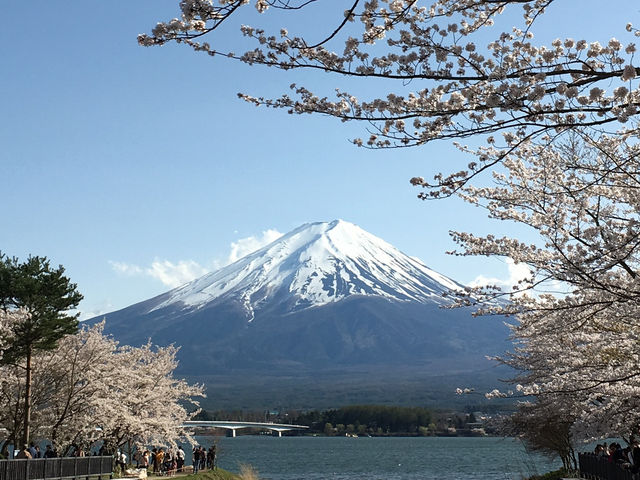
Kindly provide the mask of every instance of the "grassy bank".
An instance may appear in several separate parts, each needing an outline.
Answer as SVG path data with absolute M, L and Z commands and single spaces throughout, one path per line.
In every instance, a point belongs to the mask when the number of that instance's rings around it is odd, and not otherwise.
M 218 468 L 214 470 L 209 470 L 195 474 L 190 474 L 180 478 L 180 480 L 242 480 L 240 476 L 222 469 Z

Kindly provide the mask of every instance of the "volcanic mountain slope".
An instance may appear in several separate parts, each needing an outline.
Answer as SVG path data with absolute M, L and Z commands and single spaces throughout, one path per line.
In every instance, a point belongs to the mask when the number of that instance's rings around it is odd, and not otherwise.
M 328 223 L 305 224 L 263 248 L 221 269 L 154 298 L 106 315 L 106 330 L 123 343 L 140 344 L 148 340 L 161 345 L 172 343 L 180 346 L 180 373 L 192 375 L 236 375 L 240 373 L 302 376 L 329 372 L 396 372 L 413 369 L 428 370 L 443 375 L 486 370 L 489 366 L 484 355 L 501 353 L 506 347 L 507 330 L 500 319 L 474 319 L 466 309 L 442 309 L 447 302 L 443 294 L 462 286 L 351 223 L 338 220 Z

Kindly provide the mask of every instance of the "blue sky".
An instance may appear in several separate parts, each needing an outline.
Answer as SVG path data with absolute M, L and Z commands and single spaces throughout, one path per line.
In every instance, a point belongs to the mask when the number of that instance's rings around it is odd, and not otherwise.
M 165 291 L 191 276 L 223 265 L 262 242 L 305 223 L 339 218 L 355 223 L 451 278 L 467 284 L 482 275 L 506 280 L 513 273 L 503 260 L 450 257 L 444 252 L 454 248 L 447 231 L 509 232 L 511 227 L 486 220 L 484 212 L 454 199 L 422 203 L 408 180 L 413 176 L 428 176 L 466 159 L 446 141 L 412 149 L 372 151 L 354 147 L 348 140 L 365 134 L 362 125 L 341 123 L 330 118 L 289 116 L 285 112 L 256 108 L 236 98 L 237 92 L 273 96 L 286 91 L 292 81 L 325 87 L 327 93 L 342 83 L 338 78 L 301 72 L 293 80 L 290 74 L 206 57 L 183 47 L 142 48 L 136 44 L 136 35 L 150 30 L 156 22 L 178 15 L 176 0 L 138 0 L 130 2 L 37 1 L 4 3 L 5 23 L 0 31 L 2 115 L 0 119 L 0 198 L 3 220 L 0 230 L 0 251 L 12 256 L 42 255 L 63 266 L 85 297 L 80 309 L 85 317 L 118 309 Z M 616 0 L 616 10 L 603 15 L 602 2 L 565 0 L 541 28 L 538 37 L 585 37 L 579 34 L 589 24 L 590 40 L 606 41 L 614 35 L 626 42 L 624 24 L 639 17 L 634 0 Z M 566 22 L 558 32 L 558 18 Z

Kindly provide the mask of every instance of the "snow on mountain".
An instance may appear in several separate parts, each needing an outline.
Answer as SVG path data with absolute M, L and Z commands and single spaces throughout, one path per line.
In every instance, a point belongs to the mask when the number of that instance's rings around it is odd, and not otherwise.
M 149 312 L 171 306 L 183 309 L 200 309 L 215 302 L 231 299 L 242 303 L 249 321 L 253 320 L 255 312 L 265 305 L 272 305 L 280 299 L 293 311 L 340 301 L 352 295 L 375 296 L 392 300 L 436 304 L 446 303 L 443 292 L 462 289 L 460 284 L 430 269 L 420 261 L 404 254 L 383 240 L 346 221 L 337 220 L 330 222 L 304 224 L 261 249 L 217 271 L 208 274 L 158 297 Z

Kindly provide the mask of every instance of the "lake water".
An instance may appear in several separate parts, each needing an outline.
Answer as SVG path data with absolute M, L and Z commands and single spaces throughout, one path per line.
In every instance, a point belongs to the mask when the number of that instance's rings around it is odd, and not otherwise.
M 239 472 L 241 463 L 251 465 L 258 472 L 260 480 L 351 480 L 355 479 L 378 480 L 446 480 L 463 479 L 494 480 L 519 479 L 559 468 L 560 462 L 550 462 L 544 457 L 527 453 L 517 439 L 488 437 L 441 437 L 395 438 L 297 437 L 241 436 L 236 438 L 220 437 L 197 437 L 201 444 L 207 447 L 215 440 L 219 454 L 218 465 L 227 470 Z

